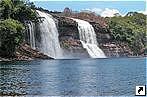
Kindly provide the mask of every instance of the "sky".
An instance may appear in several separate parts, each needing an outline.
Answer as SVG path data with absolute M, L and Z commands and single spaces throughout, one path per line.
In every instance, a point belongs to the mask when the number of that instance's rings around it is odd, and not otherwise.
M 119 1 L 121 0 L 108 0 L 110 1 L 106 0 L 101 1 L 95 0 L 92 1 L 88 0 L 71 0 L 73 1 L 69 0 L 68 1 L 66 0 L 53 0 L 55 1 L 51 0 L 30 0 L 34 2 L 34 3 L 37 7 L 41 7 L 49 10 L 56 11 L 63 11 L 65 7 L 68 7 L 74 11 L 88 10 L 89 11 L 95 12 L 95 13 L 100 15 L 104 17 L 108 16 L 109 17 L 115 16 L 113 15 L 116 13 L 120 13 L 118 14 L 124 15 L 128 12 L 134 11 L 139 12 L 146 14 L 147 14 L 146 9 L 146 4 L 145 0 L 136 0 L 130 1 L 132 0 L 128 1 L 124 0 Z

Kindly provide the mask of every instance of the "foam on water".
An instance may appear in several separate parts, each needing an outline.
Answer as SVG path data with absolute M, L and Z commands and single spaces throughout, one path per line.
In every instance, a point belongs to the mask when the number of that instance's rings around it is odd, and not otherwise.
M 75 19 L 71 18 L 78 23 L 78 29 L 80 37 L 80 40 L 83 46 L 83 48 L 85 48 L 90 56 L 93 58 L 106 58 L 105 54 L 104 53 L 98 46 L 98 45 L 95 32 L 94 29 L 90 23 L 86 21 L 78 19 Z

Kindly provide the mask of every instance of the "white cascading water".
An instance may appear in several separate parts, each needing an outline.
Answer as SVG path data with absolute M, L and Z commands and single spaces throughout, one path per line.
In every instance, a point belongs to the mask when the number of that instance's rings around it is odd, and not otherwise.
M 90 23 L 86 21 L 78 19 L 75 19 L 71 18 L 78 23 L 78 28 L 79 32 L 80 40 L 83 46 L 83 48 L 85 48 L 90 56 L 93 58 L 106 58 L 105 54 L 104 53 L 97 45 L 98 45 L 95 32 L 94 29 Z
M 29 28 L 29 34 L 28 32 L 29 36 L 28 34 L 29 38 L 29 41 L 31 48 L 35 49 L 35 37 L 34 30 L 35 24 L 30 21 L 28 24 L 27 22 L 27 24 Z
M 54 20 L 52 16 L 49 14 L 36 10 L 38 14 L 40 17 L 44 17 L 43 21 L 39 24 L 39 27 L 41 35 L 41 43 L 39 48 L 41 52 L 43 52 L 44 54 L 48 54 L 47 55 L 56 59 L 58 59 L 62 58 L 62 49 L 61 49 L 58 37 L 58 31 Z

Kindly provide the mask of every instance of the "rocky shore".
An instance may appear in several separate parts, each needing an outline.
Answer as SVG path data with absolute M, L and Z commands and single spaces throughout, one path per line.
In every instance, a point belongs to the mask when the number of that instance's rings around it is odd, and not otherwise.
M 37 50 L 31 48 L 28 44 L 24 43 L 22 43 L 16 50 L 16 51 L 13 58 L 1 58 L 0 56 L 0 61 L 14 61 L 12 60 L 21 61 L 29 60 L 42 59 L 54 59 L 42 53 Z

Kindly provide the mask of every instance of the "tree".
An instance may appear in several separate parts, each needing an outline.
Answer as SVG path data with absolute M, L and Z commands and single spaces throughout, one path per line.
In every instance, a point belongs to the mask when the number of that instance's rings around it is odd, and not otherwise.
M 5 19 L 7 20 L 0 21 L 0 39 L 1 43 L 0 48 L 0 56 L 5 57 L 13 57 L 14 55 L 15 49 L 19 44 L 20 43 L 22 42 L 23 38 L 23 34 L 24 28 L 22 24 L 18 21 L 11 19 Z
M 35 5 L 33 3 L 24 1 L 25 0 L 2 0 L 0 3 L 0 15 L 1 19 L 7 19 L 12 18 L 19 21 L 23 23 L 23 22 L 28 21 L 35 21 L 37 16 L 34 10 L 32 9 L 35 9 Z
M 12 0 L 2 0 L 0 3 L 0 7 L 1 17 L 2 19 L 6 19 L 10 18 L 10 15 L 12 11 L 13 5 L 11 1 Z
M 109 28 L 111 32 L 111 35 L 113 39 L 113 41 L 117 41 L 124 42 L 128 44 L 129 44 L 129 45 L 132 50 L 136 55 L 140 53 L 141 49 L 145 48 L 146 46 L 146 33 L 147 35 L 146 30 L 146 16 L 143 14 L 135 12 L 130 12 L 124 17 L 117 17 L 105 18 L 108 20 Z
M 18 5 L 18 6 L 14 8 L 12 14 L 11 13 L 11 18 L 12 18 L 19 21 L 23 23 L 23 22 L 28 21 L 35 21 L 35 20 L 37 17 L 35 11 L 30 8 L 30 7 L 23 5 Z
M 37 15 L 36 14 L 34 9 L 33 11 L 34 6 L 33 3 L 31 3 L 25 0 L 0 0 L 0 56 L 3 57 L 13 57 L 15 52 L 16 47 L 23 41 L 24 37 L 24 22 L 27 21 L 32 21 L 36 20 Z

